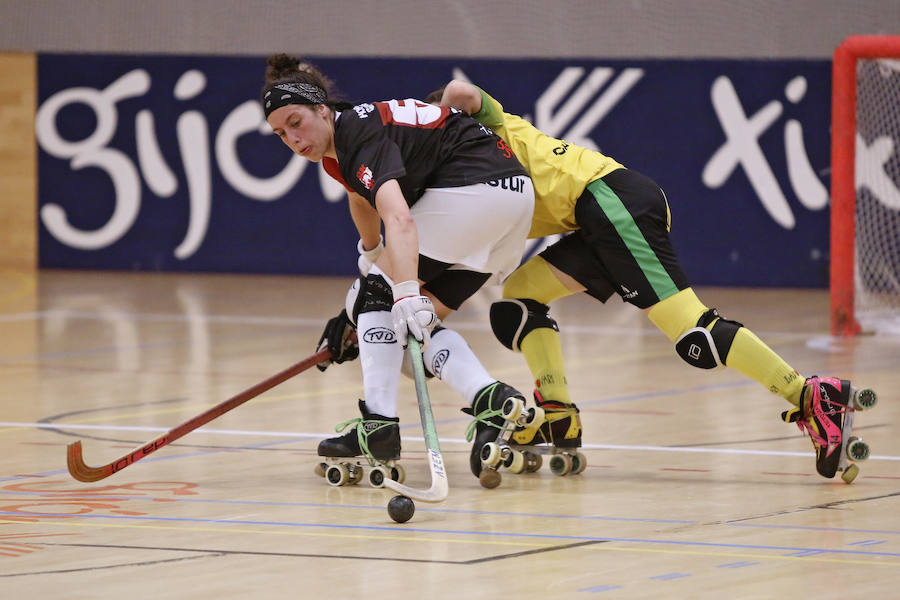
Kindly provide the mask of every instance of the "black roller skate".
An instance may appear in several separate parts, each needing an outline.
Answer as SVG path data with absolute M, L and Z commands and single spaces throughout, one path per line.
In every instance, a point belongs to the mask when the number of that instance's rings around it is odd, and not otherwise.
M 822 378 L 814 376 L 806 380 L 801 396 L 800 406 L 781 413 L 784 422 L 793 422 L 811 438 L 816 455 L 816 471 L 825 478 L 832 478 L 840 470 L 843 482 L 850 484 L 860 472 L 858 466 L 847 461 L 861 461 L 867 459 L 870 453 L 869 446 L 859 437 L 851 435 L 855 410 L 871 409 L 877 402 L 877 396 L 873 390 L 853 388 L 849 381 L 836 378 Z
M 470 456 L 470 467 L 473 474 L 478 477 L 481 485 L 487 488 L 497 487 L 500 483 L 501 477 L 497 470 L 504 462 L 511 460 L 512 454 L 507 442 L 516 429 L 527 426 L 537 428 L 543 420 L 543 415 L 532 407 L 528 409 L 523 395 L 513 388 L 501 382 L 496 382 L 477 392 L 471 408 L 466 408 L 462 411 L 475 417 L 466 432 L 466 441 L 474 441 Z
M 401 451 L 401 443 L 399 429 L 399 418 L 390 418 L 368 412 L 364 401 L 359 399 L 359 407 L 362 417 L 349 420 L 336 426 L 336 431 L 340 433 L 351 425 L 355 426 L 341 436 L 322 440 L 318 447 L 318 455 L 325 458 L 325 462 L 321 462 L 316 465 L 315 474 L 323 476 L 330 485 L 337 486 L 360 483 L 364 475 L 364 468 L 369 467 L 368 481 L 372 487 L 381 488 L 386 477 L 402 483 L 406 477 L 402 466 L 398 464 Z

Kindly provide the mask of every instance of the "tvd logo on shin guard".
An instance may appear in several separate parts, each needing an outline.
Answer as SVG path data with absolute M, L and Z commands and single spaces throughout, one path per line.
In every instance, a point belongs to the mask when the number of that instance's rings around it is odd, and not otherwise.
M 396 336 L 393 329 L 382 327 L 374 327 L 367 330 L 366 331 L 363 336 L 364 341 L 368 343 L 379 344 L 390 344 L 396 342 Z
M 445 365 L 449 357 L 450 351 L 447 349 L 443 349 L 436 354 L 433 358 L 431 364 L 431 369 L 433 374 L 440 378 L 443 366 Z

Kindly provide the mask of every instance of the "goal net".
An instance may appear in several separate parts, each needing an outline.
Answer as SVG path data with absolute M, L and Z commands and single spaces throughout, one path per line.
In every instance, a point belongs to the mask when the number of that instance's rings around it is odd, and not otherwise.
M 852 335 L 863 332 L 900 334 L 900 36 L 853 36 L 844 41 L 835 51 L 833 67 L 832 145 L 831 280 L 831 326 L 833 335 Z

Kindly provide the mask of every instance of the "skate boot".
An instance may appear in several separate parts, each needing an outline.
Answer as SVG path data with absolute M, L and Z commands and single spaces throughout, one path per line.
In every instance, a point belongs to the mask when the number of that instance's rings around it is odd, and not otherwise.
M 801 395 L 800 406 L 781 413 L 783 421 L 796 423 L 799 429 L 810 436 L 816 455 L 816 471 L 825 478 L 832 478 L 840 470 L 842 480 L 849 484 L 855 479 L 859 471 L 858 466 L 847 461 L 862 461 L 869 457 L 870 448 L 860 437 L 852 436 L 854 411 L 872 408 L 878 402 L 874 390 L 853 388 L 849 381 L 836 378 L 823 378 L 812 376 L 806 380 Z
M 581 448 L 582 429 L 579 410 L 574 403 L 566 403 L 544 399 L 539 390 L 533 390 L 535 406 L 542 411 L 544 418 L 539 428 L 525 428 L 518 430 L 512 435 L 511 444 L 515 450 L 523 453 L 527 472 L 537 471 L 542 463 L 541 454 L 550 454 L 549 465 L 551 472 L 556 475 L 579 474 L 586 468 L 586 457 L 576 449 Z
M 472 472 L 479 480 L 484 487 L 493 488 L 499 485 L 501 478 L 497 470 L 502 462 L 511 456 L 508 440 L 517 427 L 524 426 L 526 421 L 536 428 L 541 422 L 543 417 L 534 410 L 528 411 L 524 396 L 513 388 L 501 382 L 496 382 L 479 391 L 476 395 L 471 408 L 463 408 L 463 412 L 474 417 L 466 432 L 467 441 L 474 440 L 470 456 L 470 467 Z
M 342 486 L 348 484 L 355 484 L 362 480 L 365 468 L 369 469 L 368 481 L 372 487 L 380 488 L 387 477 L 402 483 L 405 478 L 405 472 L 398 462 L 401 450 L 401 443 L 399 429 L 399 417 L 390 418 L 371 413 L 367 409 L 364 401 L 359 399 L 359 407 L 362 417 L 349 420 L 339 424 L 335 430 L 340 433 L 352 425 L 353 427 L 341 436 L 321 440 L 318 447 L 318 455 L 326 459 L 316 465 L 315 473 L 326 478 L 327 482 L 333 486 Z

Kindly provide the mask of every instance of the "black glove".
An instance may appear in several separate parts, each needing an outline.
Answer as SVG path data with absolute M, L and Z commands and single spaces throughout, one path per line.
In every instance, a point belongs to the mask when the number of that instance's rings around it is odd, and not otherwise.
M 342 310 L 339 315 L 328 320 L 317 346 L 317 352 L 327 348 L 331 352 L 331 357 L 316 365 L 320 371 L 325 371 L 330 364 L 335 363 L 339 364 L 356 359 L 359 355 L 359 346 L 352 337 L 356 330 L 354 325 L 349 318 L 346 310 Z

